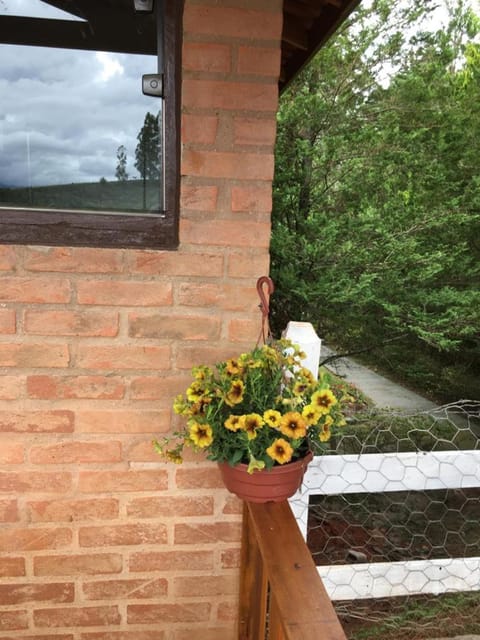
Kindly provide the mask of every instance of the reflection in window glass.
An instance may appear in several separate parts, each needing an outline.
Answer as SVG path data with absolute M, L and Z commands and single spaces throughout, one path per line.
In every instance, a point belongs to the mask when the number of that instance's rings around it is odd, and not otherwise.
M 0 207 L 72 210 L 96 210 L 104 212 L 157 213 L 163 209 L 161 181 L 162 119 L 162 100 L 142 95 L 141 89 L 142 74 L 156 72 L 157 57 L 35 47 L 0 45 Z

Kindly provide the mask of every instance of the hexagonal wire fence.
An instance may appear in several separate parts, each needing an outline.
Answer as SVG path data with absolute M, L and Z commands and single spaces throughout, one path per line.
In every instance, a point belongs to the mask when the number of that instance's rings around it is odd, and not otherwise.
M 480 633 L 480 401 L 462 401 L 413 415 L 374 410 L 354 415 L 340 435 L 330 441 L 326 454 L 315 458 L 307 470 L 301 491 L 291 500 L 291 505 L 348 637 L 353 640 L 373 638 L 409 640 Z

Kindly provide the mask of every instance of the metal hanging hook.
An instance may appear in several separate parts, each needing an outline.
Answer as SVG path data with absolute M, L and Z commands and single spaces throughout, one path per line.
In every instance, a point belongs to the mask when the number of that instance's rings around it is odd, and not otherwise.
M 270 330 L 268 321 L 269 313 L 269 296 L 271 296 L 275 289 L 273 281 L 269 276 L 262 276 L 257 281 L 257 290 L 260 300 L 259 306 L 262 313 L 262 326 L 260 335 L 257 344 L 259 343 L 262 337 L 264 343 L 266 342 L 268 337 L 270 337 Z M 264 289 L 265 285 L 267 288 L 267 295 L 264 290 Z

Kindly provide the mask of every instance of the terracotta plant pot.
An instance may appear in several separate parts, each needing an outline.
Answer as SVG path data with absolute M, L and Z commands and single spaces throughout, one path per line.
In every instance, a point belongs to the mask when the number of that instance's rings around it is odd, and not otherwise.
M 229 491 L 245 501 L 263 503 L 271 501 L 280 502 L 294 495 L 301 485 L 306 468 L 314 456 L 310 451 L 306 456 L 293 462 L 280 466 L 276 466 L 269 470 L 256 471 L 250 475 L 247 471 L 248 465 L 244 464 L 238 464 L 233 467 L 226 463 L 218 463 L 224 484 Z

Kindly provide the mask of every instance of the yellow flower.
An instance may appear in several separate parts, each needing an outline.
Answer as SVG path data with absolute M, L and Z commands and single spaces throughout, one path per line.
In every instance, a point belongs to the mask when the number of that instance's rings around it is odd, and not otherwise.
M 302 416 L 306 422 L 308 426 L 315 425 L 319 420 L 322 414 L 318 410 L 313 404 L 309 404 L 304 407 L 302 411 Z
M 189 435 L 190 441 L 198 447 L 203 448 L 208 447 L 212 443 L 213 439 L 213 433 L 212 429 L 209 424 L 201 424 L 196 422 L 192 422 L 189 428 Z
M 188 401 L 195 403 L 201 400 L 205 391 L 203 385 L 198 381 L 194 381 L 188 388 L 186 392 L 187 397 Z
M 279 428 L 281 417 L 282 417 L 280 412 L 275 410 L 269 409 L 263 413 L 263 418 L 266 424 L 268 424 L 270 427 Z
M 287 412 L 282 418 L 280 424 L 280 431 L 285 435 L 291 438 L 296 439 L 304 437 L 306 434 L 306 429 L 307 425 L 306 422 L 300 413 L 296 412 Z
M 249 465 L 248 466 L 247 471 L 250 475 L 251 474 L 256 470 L 262 470 L 265 466 L 265 462 L 257 459 L 250 453 Z
M 224 425 L 227 429 L 234 432 L 240 429 L 244 428 L 244 416 L 230 415 L 228 419 L 225 420 Z
M 278 438 L 280 439 L 275 440 L 272 444 L 266 451 L 269 457 L 280 464 L 288 463 L 291 459 L 293 454 L 293 449 L 289 443 L 283 438 Z
M 312 395 L 311 402 L 318 410 L 322 416 L 330 412 L 331 407 L 337 403 L 337 400 L 333 393 L 328 389 L 324 389 L 316 392 Z
M 180 464 L 184 461 L 183 460 L 182 456 L 176 451 L 166 451 L 165 453 L 166 459 L 176 464 Z
M 293 391 L 294 395 L 297 396 L 301 396 L 305 393 L 308 388 L 308 384 L 306 382 L 302 381 L 298 381 L 294 384 Z
M 257 430 L 262 427 L 263 423 L 263 419 L 258 413 L 252 413 L 244 416 L 243 424 L 249 440 L 253 439 L 257 437 Z
M 243 372 L 243 367 L 239 360 L 240 359 L 236 359 L 232 358 L 226 361 L 226 366 L 225 370 L 228 375 L 232 376 L 237 375 L 241 375 Z
M 233 406 L 242 402 L 243 398 L 244 390 L 244 384 L 242 380 L 233 380 L 230 388 L 225 397 L 225 401 L 228 406 Z
M 331 432 L 330 428 L 332 425 L 334 421 L 332 417 L 327 415 L 320 429 L 319 437 L 320 441 L 325 442 L 329 440 L 331 436 Z
M 177 395 L 174 401 L 173 408 L 174 412 L 178 415 L 183 415 L 185 412 L 187 408 L 185 404 L 185 402 L 184 397 L 180 394 L 181 395 Z

